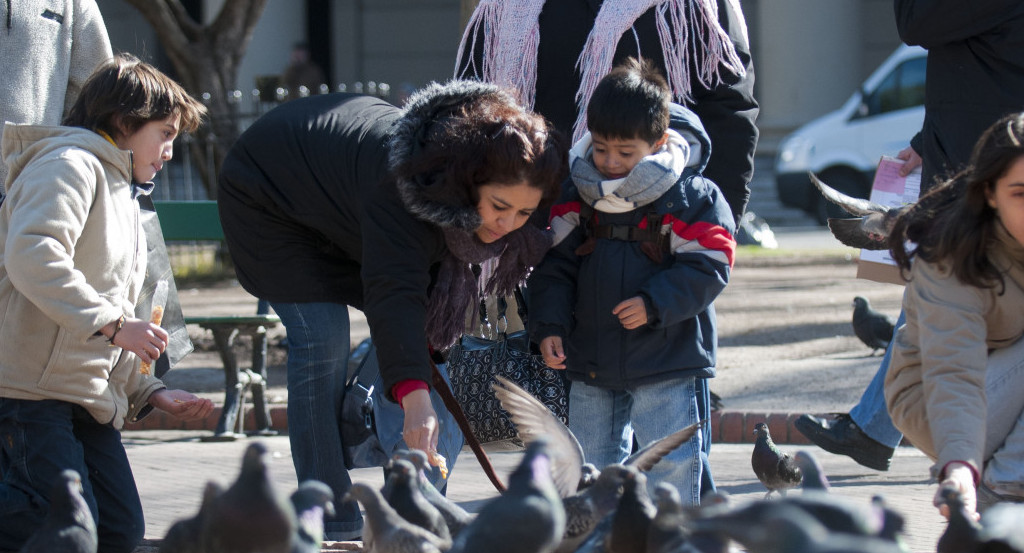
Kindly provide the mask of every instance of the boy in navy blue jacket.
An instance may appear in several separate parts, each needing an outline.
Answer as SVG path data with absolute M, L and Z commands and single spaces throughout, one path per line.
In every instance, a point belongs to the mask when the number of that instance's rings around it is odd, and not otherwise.
M 631 59 L 605 76 L 596 88 L 587 109 L 588 132 L 570 151 L 571 176 L 558 203 L 550 211 L 556 244 L 529 278 L 530 332 L 549 367 L 566 370 L 571 384 L 569 426 L 582 445 L 587 460 L 599 467 L 623 461 L 630 453 L 633 432 L 642 445 L 698 421 L 695 379 L 714 377 L 717 340 L 713 302 L 728 282 L 735 251 L 734 222 L 729 206 L 715 184 L 700 175 L 710 156 L 710 142 L 696 114 L 671 102 L 667 83 L 646 61 Z M 649 483 L 665 481 L 677 486 L 685 504 L 699 504 L 701 434 L 695 437 L 661 461 L 650 474 Z

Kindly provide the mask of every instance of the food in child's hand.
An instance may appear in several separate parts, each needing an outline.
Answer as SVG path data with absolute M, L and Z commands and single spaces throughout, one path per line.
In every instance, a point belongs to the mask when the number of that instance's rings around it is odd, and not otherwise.
M 433 451 L 428 454 L 428 459 L 430 464 L 438 467 L 442 478 L 447 480 L 448 471 L 446 459 L 436 451 Z

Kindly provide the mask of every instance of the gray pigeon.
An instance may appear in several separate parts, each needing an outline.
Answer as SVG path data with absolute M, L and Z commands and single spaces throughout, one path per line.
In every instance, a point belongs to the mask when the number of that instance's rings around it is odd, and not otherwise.
M 981 542 L 980 537 L 982 527 L 966 509 L 961 495 L 955 487 L 946 484 L 940 491 L 942 499 L 949 509 L 949 518 L 947 527 L 938 540 L 936 549 L 937 553 L 953 553 L 974 552 Z
M 209 514 L 202 520 L 201 541 L 205 552 L 230 553 L 287 553 L 291 550 L 292 536 L 296 531 L 296 520 L 294 510 L 289 501 L 279 496 L 270 480 L 267 449 L 262 443 L 254 442 L 245 451 L 240 472 L 235 482 L 223 493 L 213 499 L 209 507 Z
M 496 376 L 496 382 L 493 386 L 496 396 L 514 424 L 519 437 L 527 444 L 542 437 L 551 443 L 553 477 L 560 496 L 564 498 L 574 495 L 586 481 L 583 476 L 585 461 L 583 451 L 577 439 L 566 426 L 541 403 L 528 392 L 504 377 Z M 702 423 L 698 422 L 652 442 L 628 457 L 624 464 L 634 466 L 643 471 L 648 471 L 666 455 L 691 439 L 699 430 Z
M 320 553 L 324 535 L 324 516 L 335 516 L 333 490 L 325 483 L 315 480 L 308 480 L 301 483 L 295 491 L 290 496 L 291 503 L 295 512 L 297 521 L 296 533 L 292 537 L 292 544 L 291 553 Z
M 800 469 L 802 477 L 801 489 L 806 490 L 812 490 L 826 492 L 830 490 L 830 485 L 820 463 L 812 453 L 806 450 L 798 450 L 793 457 L 796 464 Z
M 199 510 L 195 516 L 179 520 L 172 524 L 159 546 L 159 553 L 204 553 L 201 544 L 201 532 L 204 519 L 208 516 L 213 500 L 223 492 L 224 488 L 215 482 L 209 481 L 205 486 Z
M 751 463 L 754 473 L 767 489 L 765 499 L 775 492 L 784 496 L 787 490 L 800 484 L 802 478 L 800 470 L 793 459 L 787 454 L 781 452 L 772 441 L 767 425 L 763 423 L 756 423 L 753 433 L 756 437 L 755 443 L 751 458 Z
M 978 549 L 978 553 L 1024 553 L 1024 534 L 1021 530 L 1024 526 L 1024 504 L 1004 502 L 992 506 L 983 513 L 981 521 L 982 529 L 979 537 L 981 544 Z
M 456 538 L 451 551 L 455 553 L 550 553 L 558 546 L 565 531 L 566 517 L 564 507 L 553 482 L 547 440 L 539 439 L 528 444 L 520 463 L 510 476 L 507 489 L 502 495 L 488 502 L 473 521 Z
M 385 487 L 382 491 L 382 496 L 395 511 L 406 520 L 431 532 L 446 541 L 451 541 L 451 535 L 446 522 L 440 511 L 428 501 L 421 491 L 418 482 L 418 471 L 412 463 L 401 459 L 389 461 L 389 471 Z
M 76 470 L 63 470 L 51 489 L 49 511 L 41 527 L 33 533 L 19 551 L 19 553 L 96 553 L 98 546 L 97 529 L 90 510 L 82 495 L 83 489 L 80 475 Z
M 454 539 L 472 520 L 473 516 L 459 505 L 440 493 L 429 480 L 426 475 L 428 461 L 425 452 L 418 450 L 399 450 L 393 455 L 393 459 L 403 459 L 411 462 L 417 471 L 417 481 L 422 494 L 440 513 L 444 519 L 449 531 L 449 535 Z
M 656 508 L 651 501 L 647 489 L 647 479 L 645 475 L 638 471 L 629 472 L 623 484 L 623 494 L 612 514 L 612 525 L 607 545 L 607 553 L 630 553 L 646 551 L 647 546 L 647 539 L 650 526 L 656 512 Z
M 361 483 L 354 483 L 345 498 L 346 501 L 358 501 L 362 506 L 365 513 L 365 523 L 370 532 L 364 533 L 364 551 L 375 553 L 441 553 L 448 550 L 451 543 L 416 525 L 404 520 L 384 499 L 379 491 L 368 485 Z
M 635 468 L 622 465 L 610 465 L 599 473 L 594 484 L 575 495 L 562 499 L 566 514 L 566 529 L 561 543 L 556 550 L 557 553 L 570 553 L 577 550 L 584 540 L 590 535 L 601 520 L 612 512 L 618 504 L 623 492 L 623 485 L 628 473 L 637 471 Z
M 887 238 L 897 218 L 905 208 L 891 208 L 867 200 L 846 195 L 830 187 L 811 172 L 807 172 L 811 181 L 827 200 L 837 205 L 855 217 L 846 219 L 828 218 L 828 225 L 835 238 L 845 245 L 856 248 L 871 250 L 882 250 L 889 249 Z
M 670 483 L 661 482 L 656 485 L 655 492 L 656 513 L 650 524 L 647 537 L 646 553 L 674 553 L 682 551 L 689 538 L 689 533 L 685 526 L 687 517 L 683 509 L 678 489 Z
M 880 349 L 885 351 L 893 337 L 895 329 L 895 323 L 892 318 L 873 309 L 867 299 L 861 296 L 856 296 L 853 300 L 853 308 L 852 325 L 855 335 L 866 345 L 872 349 L 872 353 Z

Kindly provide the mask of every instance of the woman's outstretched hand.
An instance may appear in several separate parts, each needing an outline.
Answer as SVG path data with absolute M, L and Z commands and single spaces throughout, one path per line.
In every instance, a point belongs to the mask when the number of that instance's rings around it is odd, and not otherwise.
M 214 406 L 211 400 L 199 397 L 183 390 L 177 390 L 161 389 L 151 394 L 148 401 L 153 407 L 185 420 L 193 420 L 205 418 L 212 413 Z
M 439 434 L 437 415 L 430 401 L 429 391 L 425 389 L 419 389 L 406 394 L 402 400 L 402 406 L 404 410 L 403 439 L 409 448 L 423 451 L 428 454 L 428 458 L 432 458 L 437 449 Z

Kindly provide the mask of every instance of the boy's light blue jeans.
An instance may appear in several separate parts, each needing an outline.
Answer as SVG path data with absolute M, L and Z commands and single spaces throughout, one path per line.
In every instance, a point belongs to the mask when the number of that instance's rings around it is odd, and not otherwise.
M 641 447 L 698 421 L 695 378 L 689 377 L 636 386 L 623 390 L 610 390 L 590 386 L 580 381 L 572 381 L 569 404 L 569 428 L 581 443 L 586 460 L 600 469 L 610 464 L 623 462 L 630 454 L 634 431 Z M 699 430 L 693 438 L 661 460 L 648 474 L 648 487 L 651 492 L 657 483 L 663 481 L 677 486 L 684 505 L 699 505 L 700 484 L 702 468 L 700 458 L 702 434 Z

